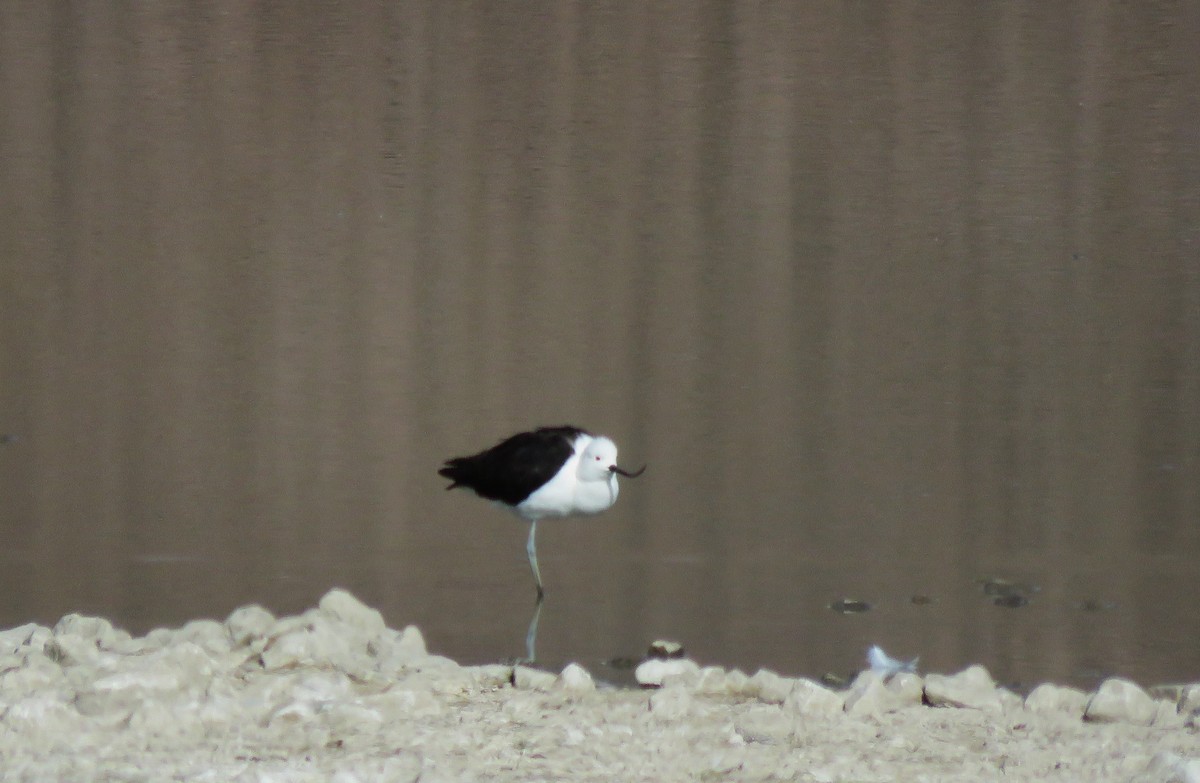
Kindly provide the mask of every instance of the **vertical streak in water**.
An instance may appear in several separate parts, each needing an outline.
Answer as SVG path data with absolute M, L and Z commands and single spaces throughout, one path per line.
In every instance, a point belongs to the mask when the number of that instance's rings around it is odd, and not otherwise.
M 428 202 L 422 179 L 422 138 L 426 135 L 425 114 L 421 98 L 429 77 L 430 24 L 427 3 L 402 3 L 382 7 L 373 51 L 382 85 L 377 99 L 378 125 L 371 158 L 382 172 L 374 207 L 378 212 L 376 229 L 368 232 L 373 241 L 367 249 L 366 327 L 373 348 L 370 364 L 371 433 L 364 440 L 372 446 L 371 487 L 378 510 L 372 533 L 372 575 L 384 595 L 400 595 L 403 572 L 395 566 L 408 553 L 414 529 L 428 521 L 417 517 L 423 474 L 427 468 L 414 444 L 428 441 L 426 420 L 420 406 L 424 396 L 420 383 L 422 280 L 429 262 L 421 218 Z
M 700 76 L 694 45 L 704 32 L 693 6 L 681 3 L 647 9 L 636 56 L 645 87 L 637 126 L 642 134 L 636 197 L 639 213 L 636 257 L 642 299 L 639 305 L 641 337 L 635 372 L 643 395 L 639 402 L 646 421 L 644 439 L 654 447 L 646 456 L 656 477 L 655 489 L 643 498 L 646 519 L 672 519 L 672 527 L 646 526 L 639 542 L 647 564 L 660 562 L 665 554 L 683 551 L 709 552 L 711 543 L 700 529 L 707 501 L 688 489 L 704 485 L 706 454 L 711 449 L 695 414 L 702 394 L 703 367 L 696 347 L 698 331 L 703 323 L 701 255 L 703 251 L 697 204 L 702 174 L 698 139 Z M 638 583 L 639 593 L 629 598 L 629 609 L 641 627 L 654 627 L 674 614 L 686 618 L 704 611 L 704 595 L 674 588 L 684 577 L 671 569 Z M 691 595 L 691 604 L 667 606 L 659 596 Z

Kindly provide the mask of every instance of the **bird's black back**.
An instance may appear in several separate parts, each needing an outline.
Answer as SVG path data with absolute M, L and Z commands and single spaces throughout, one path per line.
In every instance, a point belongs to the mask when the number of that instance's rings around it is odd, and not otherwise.
M 440 475 L 453 481 L 447 489 L 462 487 L 471 489 L 481 497 L 515 506 L 551 479 L 574 452 L 574 443 L 577 437 L 588 433 L 573 426 L 541 427 L 539 429 L 513 435 L 495 446 L 472 456 L 452 458 L 438 471 Z

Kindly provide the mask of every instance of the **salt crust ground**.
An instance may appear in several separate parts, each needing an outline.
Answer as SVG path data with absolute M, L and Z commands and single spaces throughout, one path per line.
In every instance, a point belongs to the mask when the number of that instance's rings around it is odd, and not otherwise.
M 589 673 L 572 664 L 560 674 L 500 665 L 465 667 L 427 652 L 417 629 L 387 630 L 379 614 L 337 589 L 304 615 L 277 619 L 259 606 L 243 607 L 222 623 L 204 620 L 134 638 L 102 619 L 67 615 L 53 629 L 29 624 L 0 633 L 0 777 L 5 781 L 485 781 L 1154 781 L 1200 781 L 1200 685 L 1162 690 L 1156 699 L 1131 683 L 1113 680 L 1092 695 L 1047 684 L 1023 699 L 995 687 L 979 666 L 951 677 L 865 674 L 847 691 L 831 691 L 810 681 L 700 667 L 689 661 L 654 662 L 638 674 L 663 686 L 644 690 L 597 688 Z

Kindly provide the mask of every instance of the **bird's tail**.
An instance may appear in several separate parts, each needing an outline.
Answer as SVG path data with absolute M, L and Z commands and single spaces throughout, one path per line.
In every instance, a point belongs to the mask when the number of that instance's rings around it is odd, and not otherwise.
M 465 471 L 461 459 L 457 458 L 447 461 L 442 468 L 438 470 L 438 474 L 443 477 L 449 479 L 452 483 L 445 489 L 450 490 L 463 485 L 463 480 L 465 477 Z

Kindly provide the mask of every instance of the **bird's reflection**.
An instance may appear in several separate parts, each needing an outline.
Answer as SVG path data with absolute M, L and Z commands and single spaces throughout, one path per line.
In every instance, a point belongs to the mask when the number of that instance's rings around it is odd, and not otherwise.
M 544 595 L 539 594 L 536 600 L 534 610 L 528 628 L 525 641 L 526 657 L 518 663 L 533 664 L 536 659 L 536 642 L 540 617 L 544 602 Z

